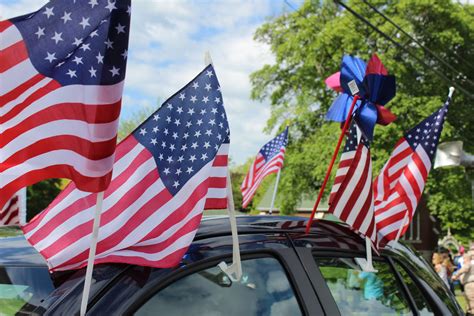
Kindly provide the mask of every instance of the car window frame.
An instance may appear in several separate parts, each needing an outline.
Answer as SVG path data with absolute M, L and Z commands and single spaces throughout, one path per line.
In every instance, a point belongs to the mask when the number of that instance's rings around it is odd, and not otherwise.
M 323 310 L 317 297 L 295 252 L 291 247 L 284 249 L 261 249 L 250 251 L 242 252 L 241 255 L 242 260 L 247 260 L 263 258 L 272 258 L 277 260 L 283 268 L 293 290 L 300 309 L 303 315 L 321 315 Z M 132 315 L 153 296 L 174 282 L 194 273 L 213 267 L 223 261 L 230 263 L 232 262 L 232 254 L 226 254 L 202 260 L 190 264 L 182 269 L 177 270 L 170 273 L 162 279 L 155 280 L 147 293 L 143 293 L 132 303 L 125 309 L 124 315 Z

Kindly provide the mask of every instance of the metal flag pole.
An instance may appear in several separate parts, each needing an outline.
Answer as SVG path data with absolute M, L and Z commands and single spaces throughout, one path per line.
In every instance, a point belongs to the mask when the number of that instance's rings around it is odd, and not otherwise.
M 274 208 L 274 205 L 277 193 L 278 186 L 280 178 L 281 171 L 281 167 L 278 171 L 276 181 L 275 183 L 273 195 L 270 208 L 269 211 L 269 215 L 272 215 L 272 212 Z
M 231 179 L 230 172 L 228 169 L 227 175 L 226 184 L 228 211 L 232 237 L 233 254 L 232 259 L 232 263 L 229 267 L 224 260 L 218 264 L 219 268 L 234 282 L 240 281 L 242 274 L 242 269 L 237 227 L 235 213 L 235 208 L 232 189 L 232 184 Z M 204 60 L 205 66 L 212 64 L 212 59 L 209 51 L 205 52 Z
M 91 239 L 91 243 L 87 265 L 85 279 L 80 311 L 80 316 L 84 316 L 86 314 L 91 283 L 95 257 L 96 253 L 96 248 L 98 239 L 98 235 L 103 201 L 104 191 L 97 193 L 96 207 L 94 215 L 93 228 Z
M 366 264 L 363 268 L 365 272 L 377 272 L 377 270 L 373 267 L 372 250 L 372 242 L 369 237 L 366 236 L 365 238 L 366 244 Z
M 321 200 L 326 186 L 328 181 L 334 164 L 336 159 L 344 136 L 348 128 L 350 123 L 353 110 L 357 101 L 358 101 L 359 97 L 360 96 L 356 94 L 359 92 L 355 83 L 351 81 L 349 84 L 352 90 L 353 88 L 357 89 L 355 91 L 350 91 L 354 94 L 353 100 L 346 118 L 345 123 L 342 129 L 334 152 L 323 182 L 320 189 L 317 199 L 313 207 L 312 212 L 307 224 L 306 229 L 306 234 L 309 234 L 310 229 L 318 206 Z

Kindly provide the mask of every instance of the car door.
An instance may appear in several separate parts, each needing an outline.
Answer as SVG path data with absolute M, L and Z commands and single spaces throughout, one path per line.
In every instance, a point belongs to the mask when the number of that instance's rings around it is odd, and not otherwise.
M 323 315 L 323 309 L 293 247 L 285 234 L 244 234 L 239 237 L 241 249 L 243 277 L 240 281 L 234 282 L 216 265 L 225 260 L 230 265 L 232 258 L 232 238 L 228 235 L 203 238 L 194 242 L 184 259 L 183 265 L 176 269 L 152 269 L 146 277 L 142 277 L 141 283 L 135 280 L 138 276 L 144 276 L 143 267 L 132 267 L 116 280 L 115 284 L 102 293 L 90 310 L 88 315 L 120 314 L 131 315 L 181 315 L 185 314 L 202 315 Z

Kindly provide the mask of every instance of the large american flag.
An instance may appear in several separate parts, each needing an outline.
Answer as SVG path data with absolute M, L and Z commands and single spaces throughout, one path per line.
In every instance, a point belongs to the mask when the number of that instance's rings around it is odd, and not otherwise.
M 331 191 L 329 203 L 330 205 L 328 212 L 345 222 L 357 231 L 371 239 L 374 244 L 376 243 L 376 235 L 372 191 L 372 167 L 369 144 L 367 139 L 362 134 L 358 135 L 358 127 L 354 122 L 346 138 L 346 144 L 343 150 L 337 172 L 334 184 Z
M 245 208 L 251 201 L 262 180 L 268 175 L 277 172 L 282 168 L 284 160 L 284 156 L 288 139 L 288 126 L 285 130 L 263 146 L 258 153 L 245 178 L 241 186 L 241 190 L 243 198 L 242 206 Z
M 449 98 L 442 107 L 405 134 L 397 143 L 389 159 L 374 182 L 374 194 L 375 216 L 378 238 L 383 244 L 395 239 L 399 230 L 401 229 L 400 237 L 404 234 L 410 223 L 422 194 L 435 154 L 450 101 Z M 408 215 L 408 221 L 403 219 Z
M 130 1 L 108 1 L 104 0 L 76 1 L 53 0 L 37 11 L 27 15 L 0 22 L 0 106 L 2 110 L 0 125 L 2 136 L 0 143 L 0 206 L 5 205 L 9 198 L 21 188 L 47 178 L 68 178 L 74 181 L 80 189 L 93 192 L 103 191 L 108 185 L 111 178 L 127 55 L 130 13 Z
M 118 262 L 157 267 L 171 267 L 178 264 L 195 235 L 205 208 L 217 208 L 226 207 L 226 184 L 229 142 L 229 128 L 218 81 L 213 68 L 210 64 L 193 80 L 169 99 L 149 118 L 117 146 L 112 182 L 104 195 L 95 263 Z M 51 270 L 64 270 L 86 267 L 92 231 L 93 213 L 97 194 L 80 191 L 71 183 L 52 203 L 48 208 L 22 228 L 26 238 L 46 259 Z

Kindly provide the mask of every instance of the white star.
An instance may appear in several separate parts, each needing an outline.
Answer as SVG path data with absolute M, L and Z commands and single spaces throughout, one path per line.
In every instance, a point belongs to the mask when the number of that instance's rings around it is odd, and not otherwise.
M 194 89 L 197 89 L 199 86 L 198 82 L 194 82 L 192 86 Z
M 117 76 L 115 75 L 119 76 L 120 74 L 119 75 L 120 68 L 116 68 L 114 65 L 113 68 L 109 70 L 112 74 L 112 77 Z
M 196 96 L 192 96 L 190 99 L 191 102 L 195 103 L 197 101 L 197 97 Z
M 61 18 L 64 22 L 65 25 L 68 21 L 72 21 L 71 17 L 71 13 L 64 12 L 63 18 L 62 16 Z
M 206 84 L 205 88 L 207 91 L 211 90 L 211 85 L 210 84 Z
M 82 44 L 80 48 L 81 49 L 82 49 L 84 53 L 86 50 L 91 50 L 90 47 L 90 43 L 86 44 Z
M 220 128 L 223 128 L 223 123 L 221 122 L 218 124 Z
M 188 167 L 186 172 L 189 174 L 190 174 L 194 171 L 192 167 Z
M 176 149 L 174 144 L 170 144 L 169 148 L 172 152 L 173 151 Z
M 179 176 L 182 172 L 180 168 L 178 168 L 175 173 L 175 174 Z
M 202 119 L 199 119 L 196 124 L 198 124 L 199 127 L 202 123 L 203 125 L 203 123 Z
M 95 8 L 93 7 L 99 4 L 98 3 L 97 0 L 90 0 L 89 3 L 91 6 L 91 8 Z
M 163 172 L 167 175 L 170 173 L 169 168 L 165 168 Z
M 179 98 L 183 101 L 185 98 L 185 94 L 184 93 L 180 93 L 180 94 Z
M 188 133 L 184 133 L 183 138 L 186 139 L 190 136 L 189 135 Z
M 217 113 L 217 109 L 216 108 L 212 108 L 211 113 L 216 114 Z
M 186 127 L 190 128 L 188 127 L 192 126 L 192 123 L 189 121 L 187 121 L 186 126 Z
M 113 49 L 113 43 L 114 42 L 110 41 L 110 39 L 106 39 L 108 40 L 103 43 L 107 46 L 108 49 Z
M 181 124 L 179 119 L 176 119 L 174 123 L 177 127 L 178 126 Z
M 57 45 L 59 41 L 63 41 L 62 37 L 60 36 L 62 36 L 62 32 L 60 33 L 55 32 L 55 35 L 52 37 L 50 38 L 54 40 Z
M 219 146 L 216 144 L 214 147 L 217 152 L 219 150 Z
M 216 124 L 215 121 L 215 119 L 211 119 L 209 122 L 210 125 L 213 126 Z
M 205 142 L 203 146 L 203 147 L 207 149 L 208 148 L 210 147 L 210 143 L 209 142 Z
M 44 32 L 45 28 L 42 28 L 38 26 L 38 29 L 36 33 L 34 34 L 36 34 L 38 39 L 42 36 L 46 35 L 45 34 Z
M 195 132 L 194 136 L 197 137 L 201 136 L 201 132 L 199 130 Z
M 115 2 L 112 2 L 108 1 L 108 5 L 105 8 L 109 10 L 109 12 L 112 12 L 112 10 L 117 9 L 115 5 Z
M 145 128 L 141 128 L 139 133 L 144 136 L 147 132 Z
M 99 30 L 93 30 L 95 31 L 91 32 L 89 36 L 92 38 L 96 36 L 99 36 L 98 31 Z
M 179 185 L 179 181 L 174 181 L 173 187 L 177 188 Z
M 161 160 L 165 159 L 164 158 L 162 153 L 161 153 L 158 158 Z
M 82 44 L 83 40 L 82 38 L 74 38 L 74 40 L 73 45 L 74 45 L 78 46 Z
M 206 130 L 205 134 L 208 136 L 211 136 L 212 135 L 212 131 L 209 129 L 210 130 Z
M 206 74 L 209 78 L 213 76 L 214 75 L 212 71 L 207 71 Z
M 173 161 L 172 156 L 168 156 L 168 158 L 166 159 L 168 163 L 172 163 Z
M 175 138 L 175 141 L 178 137 L 178 133 L 176 132 L 174 132 L 172 136 L 174 140 Z
M 217 138 L 220 140 L 222 140 L 222 135 L 220 134 L 218 134 Z
M 162 141 L 161 147 L 164 148 L 166 148 L 166 142 L 164 141 Z
M 206 114 L 207 111 L 204 109 L 203 108 L 200 112 L 201 116 L 202 115 Z
M 124 33 L 125 33 L 125 26 L 124 26 L 119 23 L 115 28 L 117 30 L 117 34 Z
M 153 117 L 154 122 L 155 121 L 158 121 L 159 117 L 160 118 L 159 114 L 155 114 Z
M 96 55 L 97 63 L 99 64 L 103 64 L 103 62 L 104 56 L 99 52 L 97 56 Z
M 157 140 L 158 139 L 154 138 L 152 139 L 151 140 L 151 144 L 156 145 L 157 144 Z
M 92 67 L 88 70 L 90 73 L 91 78 L 94 77 L 96 77 L 96 72 L 98 71 L 91 66 Z
M 169 134 L 169 132 L 167 128 L 164 129 L 164 134 L 167 135 Z
M 166 121 L 168 123 L 172 122 L 171 121 L 171 117 L 169 116 L 167 116 Z
M 70 69 L 69 69 L 67 73 L 65 73 L 71 77 L 69 78 L 77 77 L 76 72 L 77 71 L 74 71 Z
M 206 153 L 205 153 L 203 154 L 202 154 L 201 158 L 202 160 L 206 160 L 208 157 Z
M 197 142 L 193 142 L 191 146 L 191 148 L 196 149 L 198 147 Z
M 219 97 L 216 97 L 214 101 L 215 103 L 219 104 L 221 101 Z
M 180 115 L 183 111 L 182 107 L 178 107 L 177 110 L 177 111 Z
M 46 15 L 49 20 L 50 16 L 54 16 L 53 9 L 55 8 L 53 7 L 50 8 L 46 7 L 44 12 L 42 13 Z
M 76 56 L 75 55 L 73 62 L 77 63 L 76 64 L 76 65 L 83 64 L 82 59 L 84 58 Z
M 195 113 L 194 109 L 192 108 L 190 108 L 187 113 L 191 115 Z
M 168 109 L 172 110 L 173 109 L 173 105 L 170 103 L 168 103 L 167 106 Z
M 53 62 L 51 61 L 58 59 L 55 57 L 55 53 L 49 54 L 51 53 L 47 52 L 47 57 L 44 59 L 47 60 L 51 63 Z
M 129 15 L 130 17 L 131 13 L 131 6 L 128 6 L 127 11 L 126 11 Z
M 88 26 L 90 26 L 89 19 L 91 18 L 87 18 L 87 19 L 84 17 L 83 17 L 81 22 L 78 24 L 81 25 L 83 28 L 84 29 Z
M 126 58 L 127 60 L 128 54 L 128 52 L 126 48 L 123 53 L 121 55 L 125 61 Z
M 208 96 L 206 96 L 204 97 L 203 98 L 202 102 L 206 103 L 206 105 L 209 100 Z
M 183 144 L 181 148 L 182 151 L 185 151 L 187 149 L 187 145 L 185 144 Z

